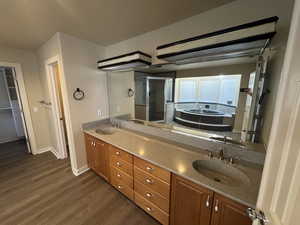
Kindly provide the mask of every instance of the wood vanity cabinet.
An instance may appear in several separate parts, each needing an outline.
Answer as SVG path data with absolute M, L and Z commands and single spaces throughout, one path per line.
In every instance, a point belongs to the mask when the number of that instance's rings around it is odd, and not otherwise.
M 134 200 L 136 204 L 157 220 L 164 225 L 169 225 L 169 214 L 170 192 L 171 186 L 170 182 L 171 178 L 171 173 L 168 171 L 138 157 L 134 157 Z
M 110 145 L 109 148 L 110 169 L 111 179 L 111 184 L 118 190 L 126 196 L 131 200 L 135 199 L 134 198 L 134 193 L 133 186 L 134 188 L 133 179 L 133 156 L 130 154 L 114 146 Z
M 246 213 L 247 207 L 214 192 L 200 185 L 194 183 L 170 172 L 162 168 L 111 145 L 89 135 L 85 133 L 85 138 L 88 166 L 99 175 L 111 183 L 118 190 L 136 203 L 140 207 L 157 220 L 164 225 L 251 225 L 252 223 Z
M 210 190 L 187 180 L 174 174 L 172 177 L 172 186 L 171 209 L 171 214 L 170 225 L 180 225 L 184 224 L 193 225 L 251 225 L 252 223 L 246 213 L 247 207 L 238 203 L 213 192 Z
M 87 160 L 88 166 L 90 169 L 95 170 L 95 165 L 94 161 L 95 162 L 94 158 L 95 138 L 92 137 L 86 134 L 85 135 L 85 144 L 87 156 Z
M 88 166 L 95 172 L 106 180 L 109 181 L 109 165 L 108 144 L 99 140 L 88 135 L 86 135 L 85 138 L 87 156 Z
M 222 196 L 218 194 L 215 194 L 214 199 L 214 204 L 213 208 L 212 215 L 211 225 L 252 225 L 252 223 L 251 219 L 247 216 L 246 211 L 247 207 L 229 199 Z
M 171 207 L 171 214 L 170 225 L 180 225 L 184 224 L 193 225 L 210 225 L 210 220 L 211 215 L 213 200 L 213 192 L 205 188 L 195 184 L 181 177 L 172 174 L 172 184 Z

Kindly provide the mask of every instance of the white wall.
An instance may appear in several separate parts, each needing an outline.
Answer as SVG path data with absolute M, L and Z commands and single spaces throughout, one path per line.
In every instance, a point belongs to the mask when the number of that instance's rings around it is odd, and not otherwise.
M 33 149 L 33 151 L 37 151 L 49 145 L 49 139 L 48 128 L 46 120 L 46 113 L 44 109 L 38 102 L 43 99 L 43 90 L 40 79 L 39 74 L 37 58 L 34 52 L 22 50 L 1 46 L 0 47 L 0 62 L 17 63 L 21 64 L 22 69 L 23 73 L 26 91 L 31 114 L 31 118 L 33 125 L 37 147 L 37 149 Z M 35 108 L 38 110 L 36 111 L 32 110 Z
M 73 169 L 79 171 L 87 166 L 86 156 L 83 133 L 81 129 L 82 122 L 83 123 L 89 122 L 109 117 L 107 90 L 107 82 L 106 74 L 97 69 L 97 59 L 98 61 L 100 56 L 102 59 L 104 52 L 104 48 L 96 44 L 86 41 L 61 33 L 59 33 L 63 66 L 63 71 L 65 78 L 67 89 L 67 95 L 69 106 L 72 132 L 75 148 L 76 161 L 74 161 Z M 82 89 L 85 93 L 85 98 L 81 101 L 77 101 L 73 99 L 73 93 L 77 88 Z M 100 117 L 97 110 L 101 110 L 102 114 Z

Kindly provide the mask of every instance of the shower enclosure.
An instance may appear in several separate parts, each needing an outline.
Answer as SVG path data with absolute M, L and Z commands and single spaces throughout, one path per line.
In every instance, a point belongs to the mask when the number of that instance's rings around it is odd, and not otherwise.
M 167 106 L 174 103 L 172 98 L 173 94 L 173 79 L 166 77 L 142 76 L 135 76 L 135 88 L 136 92 L 135 99 L 135 118 L 138 119 L 150 121 L 155 122 L 166 122 L 168 119 L 168 109 L 171 108 Z

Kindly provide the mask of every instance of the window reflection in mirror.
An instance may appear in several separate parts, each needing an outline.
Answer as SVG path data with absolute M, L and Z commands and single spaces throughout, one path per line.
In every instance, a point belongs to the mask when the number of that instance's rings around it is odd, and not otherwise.
M 178 132 L 186 133 L 215 140 L 224 141 L 224 135 L 227 141 L 236 144 L 242 145 L 249 142 L 260 142 L 260 136 L 258 135 L 261 129 L 260 124 L 263 124 L 255 116 L 257 109 L 263 107 L 264 102 L 258 107 L 258 105 L 264 92 L 264 81 L 263 76 L 257 75 L 257 62 L 258 57 L 249 57 L 245 58 L 196 63 L 184 65 L 167 65 L 160 67 L 145 69 L 141 71 L 113 72 L 108 74 L 108 85 L 110 96 L 110 117 L 129 114 L 133 122 L 141 123 L 145 125 L 169 129 Z M 126 92 L 130 89 L 134 89 L 135 93 L 134 97 L 129 97 Z

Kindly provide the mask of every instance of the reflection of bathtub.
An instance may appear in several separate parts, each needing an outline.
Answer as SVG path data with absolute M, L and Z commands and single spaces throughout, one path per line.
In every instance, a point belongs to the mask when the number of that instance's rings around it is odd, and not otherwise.
M 184 112 L 190 113 L 196 115 L 208 115 L 206 116 L 210 115 L 212 116 L 219 115 L 224 115 L 224 113 L 216 110 L 204 109 L 193 109 L 189 110 L 184 110 Z
M 232 131 L 233 126 L 234 122 L 234 116 L 231 114 L 226 114 L 220 111 L 209 109 L 192 109 L 186 110 L 180 109 L 176 109 L 175 112 L 175 121 L 180 124 L 191 127 L 203 129 L 207 130 L 220 131 Z

